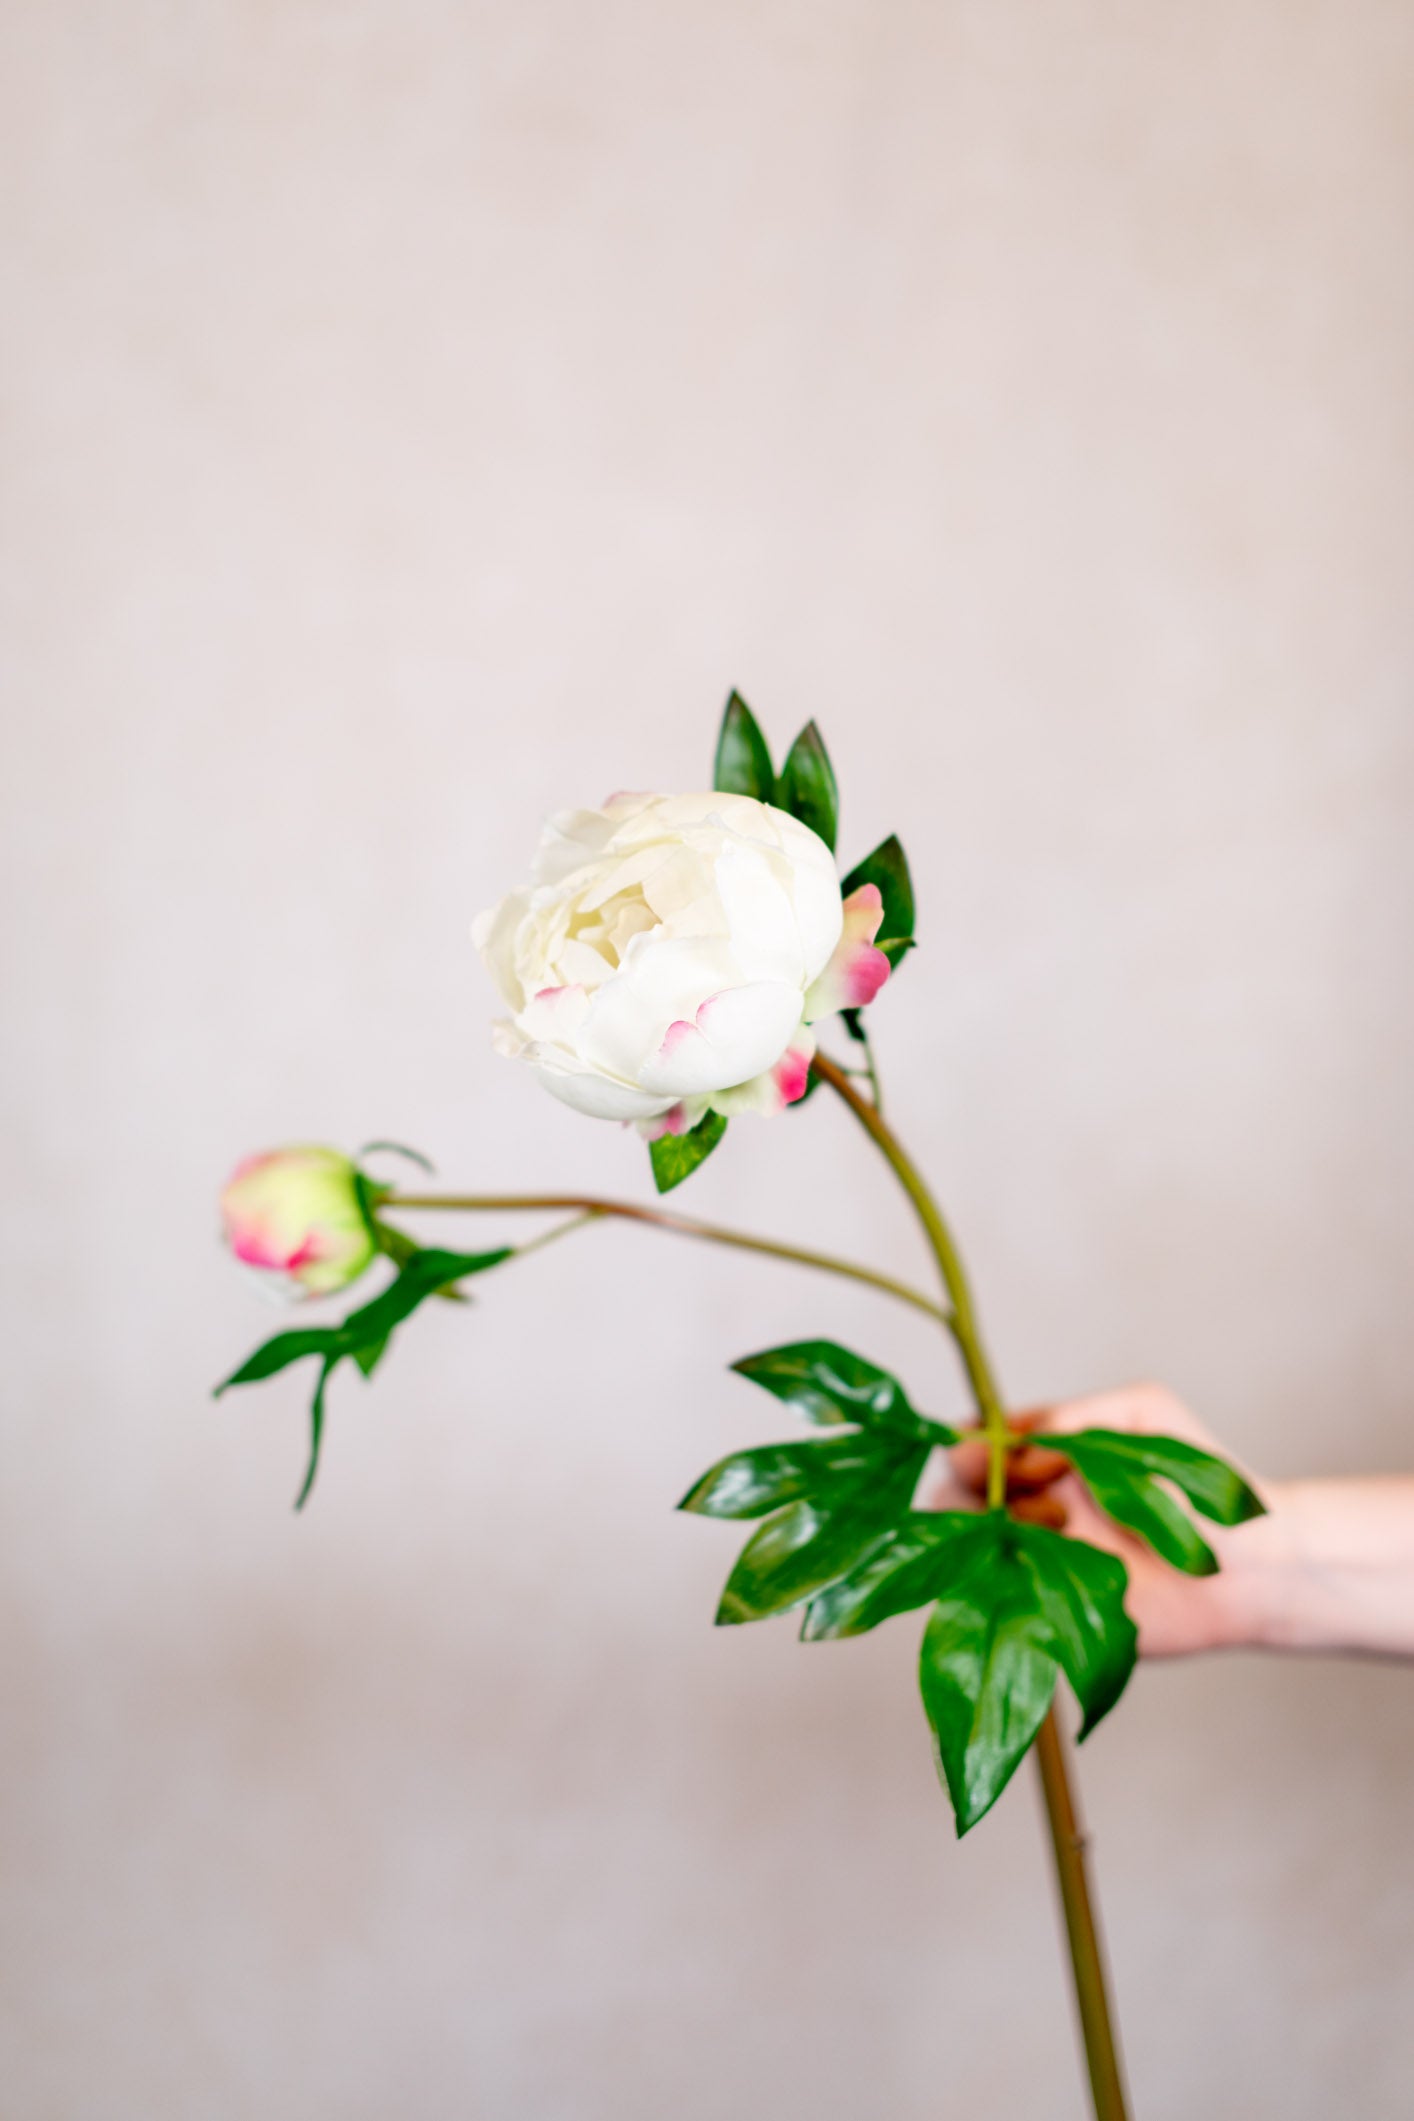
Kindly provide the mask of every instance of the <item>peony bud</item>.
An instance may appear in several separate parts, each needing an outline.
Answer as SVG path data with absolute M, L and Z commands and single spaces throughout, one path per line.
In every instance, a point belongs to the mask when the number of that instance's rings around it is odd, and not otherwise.
M 586 1114 L 635 1121 L 649 1134 L 685 1132 L 705 1114 L 776 1113 L 805 1094 L 819 1019 L 871 1001 L 889 974 L 888 958 L 873 943 L 884 913 L 877 886 L 864 884 L 844 903 L 833 855 L 823 839 L 792 815 L 745 795 L 712 792 L 679 796 L 617 795 L 600 810 L 565 813 L 546 828 L 530 887 L 513 893 L 477 922 L 473 935 L 512 1015 L 496 1027 L 497 1050 L 527 1062 L 547 1090 Z
M 360 1194 L 358 1167 L 340 1152 L 323 1146 L 296 1146 L 248 1158 L 238 1166 L 220 1197 L 225 1237 L 236 1258 L 266 1276 L 272 1289 L 290 1301 L 333 1294 L 360 1277 L 378 1250 Z

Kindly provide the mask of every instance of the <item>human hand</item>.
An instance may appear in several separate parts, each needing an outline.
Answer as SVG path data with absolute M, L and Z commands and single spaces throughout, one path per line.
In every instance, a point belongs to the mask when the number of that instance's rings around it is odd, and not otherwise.
M 1192 1577 L 1172 1567 L 1098 1510 L 1066 1458 L 1044 1448 L 1044 1433 L 1067 1433 L 1093 1428 L 1176 1437 L 1231 1461 L 1232 1457 L 1184 1402 L 1160 1384 L 1142 1384 L 1071 1400 L 1010 1417 L 1012 1426 L 1039 1438 L 1013 1454 L 1009 1467 L 1007 1503 L 1017 1517 L 1059 1529 L 1121 1558 L 1130 1574 L 1126 1605 L 1138 1628 L 1140 1653 L 1150 1657 L 1176 1656 L 1265 1639 L 1274 1552 L 1281 1542 L 1271 1517 L 1228 1529 L 1204 1522 L 1202 1531 L 1221 1564 L 1217 1576 Z M 949 1473 L 926 1493 L 929 1508 L 969 1507 L 987 1492 L 987 1446 L 981 1440 L 965 1442 L 949 1454 Z M 1246 1475 L 1269 1506 L 1275 1493 Z

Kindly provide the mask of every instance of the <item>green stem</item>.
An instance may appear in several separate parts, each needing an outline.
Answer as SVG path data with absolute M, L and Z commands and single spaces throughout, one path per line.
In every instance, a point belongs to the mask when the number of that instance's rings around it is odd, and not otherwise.
M 1051 1834 L 1072 1966 L 1077 2007 L 1084 2042 L 1097 2121 L 1126 2121 L 1126 2103 L 1108 1997 L 1103 1955 L 1088 1881 L 1085 1838 L 1079 1829 L 1060 1727 L 1052 1706 L 1036 1739 L 1036 1752 Z M 970 1380 L 989 1447 L 988 1506 L 1005 1509 L 1008 1452 L 1013 1440 L 982 1339 L 970 1287 L 958 1248 L 929 1187 L 875 1105 L 864 1099 L 837 1065 L 818 1053 L 812 1065 L 815 1073 L 837 1092 L 886 1158 L 911 1201 L 932 1250 L 952 1308 L 948 1321 Z
M 485 1196 L 399 1193 L 382 1195 L 378 1204 L 380 1216 L 390 1211 L 434 1210 L 479 1212 L 572 1211 L 572 1219 L 533 1243 L 545 1242 L 587 1222 L 612 1217 L 645 1224 L 698 1239 L 800 1264 L 876 1288 L 947 1326 L 952 1323 L 947 1309 L 902 1281 L 871 1268 L 810 1249 L 758 1237 L 661 1209 L 603 1197 L 559 1194 Z

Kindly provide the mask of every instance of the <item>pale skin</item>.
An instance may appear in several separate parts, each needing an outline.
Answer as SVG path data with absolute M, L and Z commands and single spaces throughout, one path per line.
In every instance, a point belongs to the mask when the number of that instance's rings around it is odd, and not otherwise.
M 1201 1530 L 1221 1562 L 1218 1575 L 1196 1579 L 1171 1568 L 1100 1514 L 1065 1461 L 1039 1444 L 1022 1449 L 1012 1460 L 1007 1499 L 1018 1514 L 1058 1527 L 1121 1556 L 1129 1572 L 1128 1607 L 1139 1628 L 1141 1654 L 1157 1658 L 1239 1647 L 1414 1658 L 1414 1477 L 1386 1476 L 1268 1482 L 1246 1474 L 1267 1505 L 1268 1515 L 1229 1530 L 1201 1521 Z M 1013 1418 L 1013 1425 L 1038 1434 L 1097 1428 L 1171 1435 L 1235 1461 L 1185 1403 L 1161 1385 L 1141 1384 L 1060 1403 Z M 986 1446 L 968 1442 L 952 1453 L 948 1470 L 921 1498 L 928 1507 L 973 1506 L 986 1487 Z

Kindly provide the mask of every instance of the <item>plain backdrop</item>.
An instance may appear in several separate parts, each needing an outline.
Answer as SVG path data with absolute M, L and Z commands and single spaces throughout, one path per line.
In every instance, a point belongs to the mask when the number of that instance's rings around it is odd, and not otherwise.
M 847 857 L 896 829 L 914 861 L 923 944 L 875 1011 L 891 1112 L 950 1203 L 1014 1401 L 1158 1374 L 1265 1474 L 1411 1467 L 1411 1064 L 1414 10 L 1379 0 L 1059 0 L 271 5 L 8 4 L 2 22 L 6 1031 L 0 1551 L 0 2100 L 16 2121 L 718 2121 L 718 2116 L 1078 2121 L 1085 2108 L 1032 1774 L 957 1846 L 914 1691 L 915 1621 L 807 1652 L 787 1624 L 714 1633 L 710 1615 L 738 1535 L 671 1508 L 711 1458 L 791 1424 L 724 1366 L 756 1346 L 824 1330 L 893 1365 L 940 1414 L 964 1404 L 941 1337 L 883 1298 L 620 1226 L 583 1234 L 416 1323 L 373 1386 L 339 1378 L 315 1503 L 296 1520 L 306 1380 L 208 1399 L 273 1319 L 216 1244 L 215 1191 L 240 1154 L 287 1140 L 406 1138 L 463 1187 L 649 1191 L 637 1138 L 562 1110 L 488 1049 L 493 998 L 466 936 L 473 912 L 523 876 L 542 814 L 622 787 L 701 787 L 727 686 L 742 687 L 779 745 L 817 715 L 839 766 Z M 1240 1657 L 1146 1671 L 1079 1760 L 1138 2115 L 1403 2116 L 1413 2060 L 1412 1677 L 1397 1667 Z M 777 1123 L 741 1122 L 683 1207 L 926 1276 L 916 1230 L 849 1117 L 823 1099 Z M 485 1219 L 418 1228 L 472 1244 L 510 1233 Z

